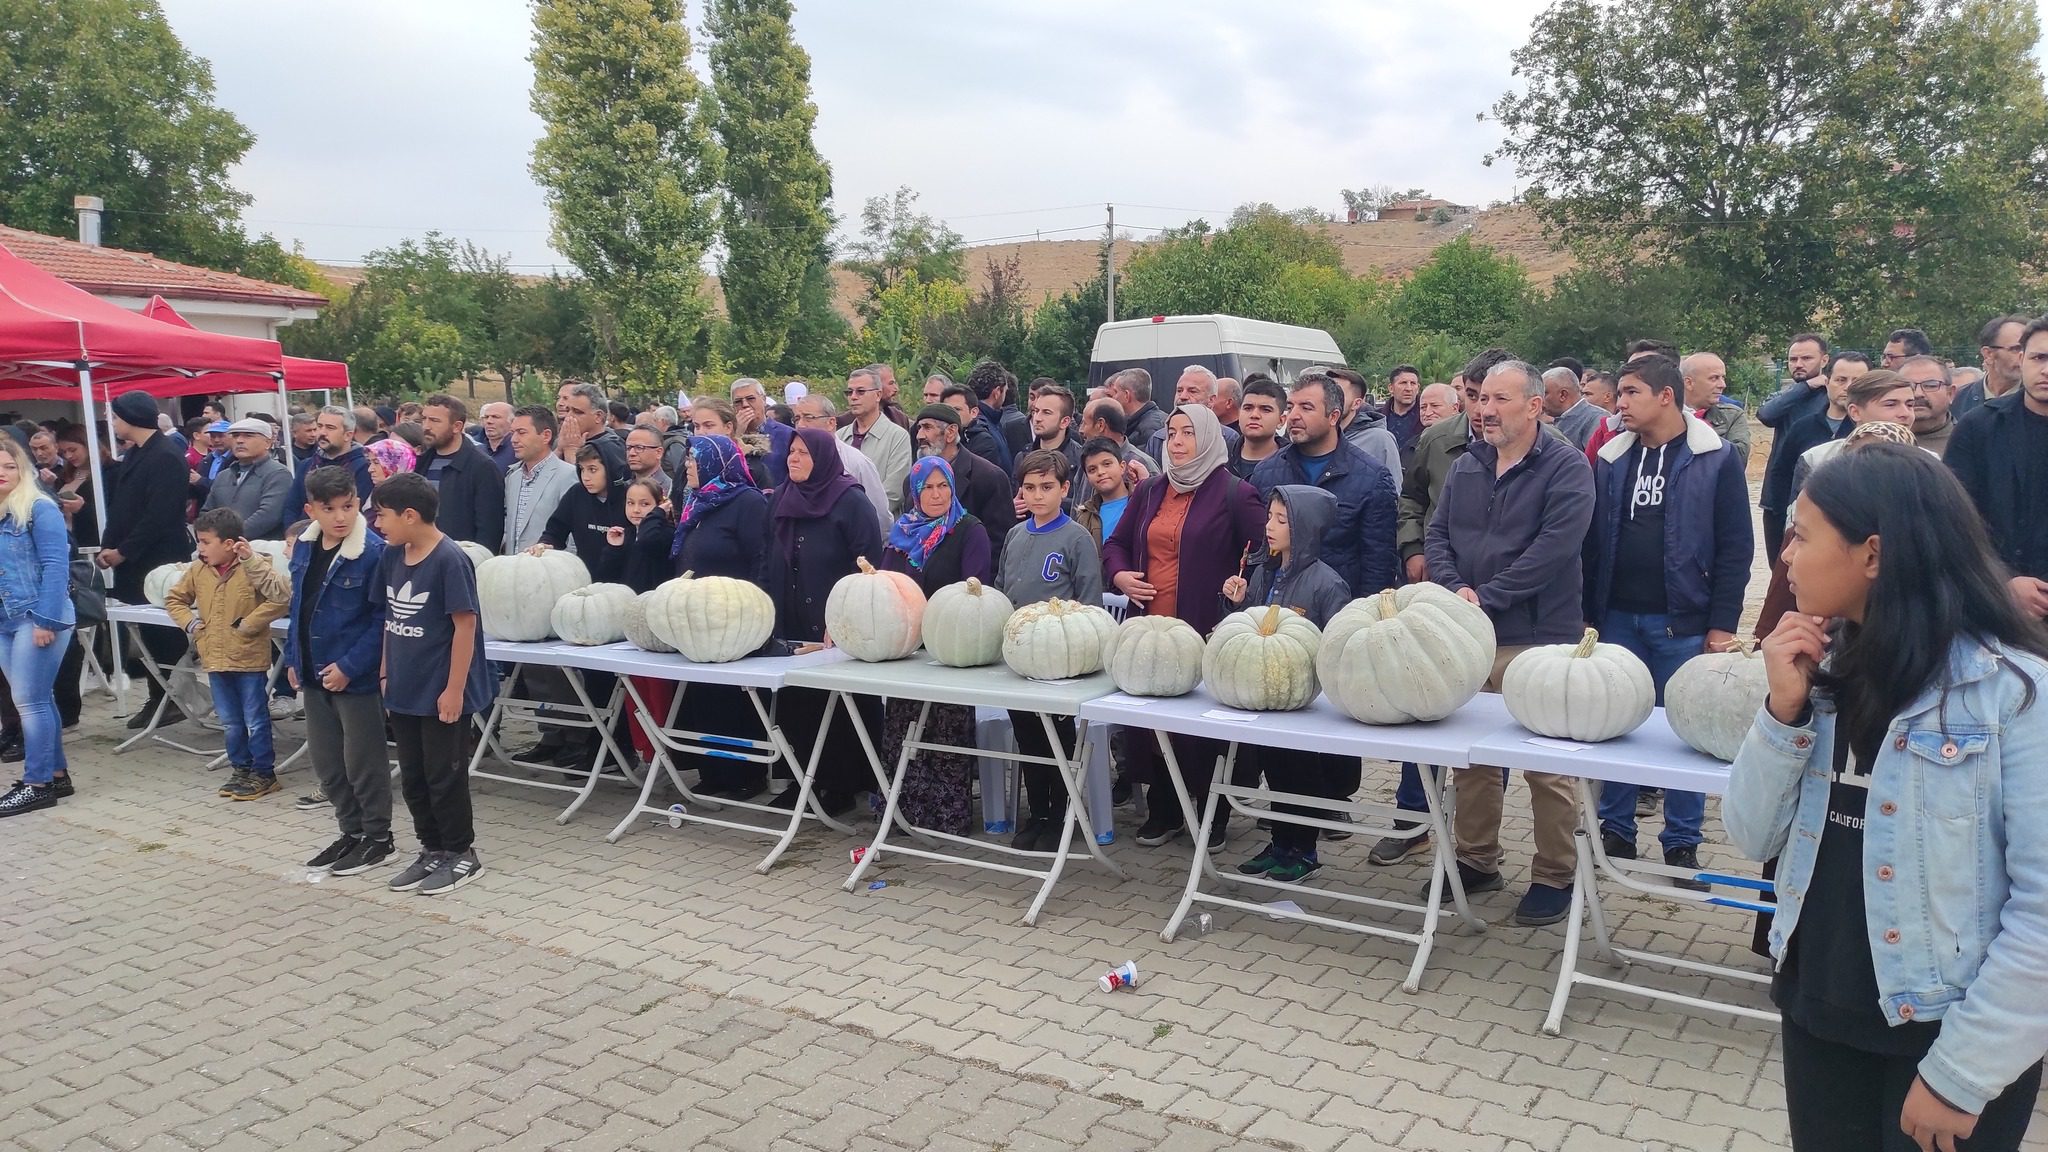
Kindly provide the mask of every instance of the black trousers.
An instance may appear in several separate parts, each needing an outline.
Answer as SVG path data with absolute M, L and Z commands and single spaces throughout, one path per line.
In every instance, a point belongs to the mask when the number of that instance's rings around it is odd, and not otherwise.
M 1173 734 L 1168 737 L 1198 820 L 1206 804 L 1213 780 L 1216 760 L 1227 752 L 1227 742 L 1208 738 Z M 1134 734 L 1133 754 L 1146 774 L 1148 811 L 1172 827 L 1184 822 L 1165 761 L 1160 754 L 1155 733 L 1140 730 Z M 1228 806 L 1220 806 L 1215 819 L 1226 826 L 1230 817 Z M 1233 770 L 1232 782 L 1243 783 L 1245 768 Z
M 843 705 L 835 704 L 829 717 L 824 710 L 831 694 L 821 689 L 784 688 L 776 694 L 775 717 L 799 762 L 807 762 L 822 725 L 827 733 L 813 785 L 817 793 L 837 799 L 877 788 L 875 775 L 852 723 L 845 717 Z M 849 696 L 879 752 L 883 726 L 883 712 L 879 696 Z M 775 775 L 787 777 L 787 768 L 778 763 Z
M 1022 763 L 1020 767 L 1030 818 L 1053 819 L 1062 816 L 1070 799 L 1056 769 L 1050 765 Z M 1010 710 L 1010 714 L 1017 751 L 1022 755 L 1051 756 L 1055 753 L 1047 739 L 1044 723 L 1040 714 Z M 1053 726 L 1060 739 L 1060 755 L 1071 759 L 1075 744 L 1075 720 L 1071 717 L 1053 717 Z
M 473 727 L 473 717 L 466 715 L 447 725 L 434 716 L 423 717 L 392 712 L 388 715 L 400 767 L 401 790 L 413 820 L 418 841 L 424 850 L 460 853 L 470 850 L 474 840 L 473 814 L 468 779 L 468 735 Z
M 1262 772 L 1271 791 L 1336 799 L 1348 799 L 1358 790 L 1362 769 L 1356 758 L 1288 749 L 1240 745 L 1233 773 L 1233 784 L 1253 785 Z M 1272 823 L 1273 845 L 1282 851 L 1302 854 L 1313 853 L 1319 836 L 1319 829 L 1277 820 Z M 1328 818 L 1329 810 L 1279 802 L 1273 805 L 1274 812 Z
M 1917 1152 L 1917 1146 L 1899 1127 L 1904 1100 L 1916 1077 L 1920 1057 L 1874 1054 L 1819 1038 L 1787 1019 L 1782 1024 L 1785 1086 L 1792 1145 L 1795 1152 Z M 2025 1135 L 2041 1084 L 2042 1068 L 2038 1062 L 1981 1112 L 1972 1138 L 1957 1143 L 1960 1152 L 2017 1152 Z

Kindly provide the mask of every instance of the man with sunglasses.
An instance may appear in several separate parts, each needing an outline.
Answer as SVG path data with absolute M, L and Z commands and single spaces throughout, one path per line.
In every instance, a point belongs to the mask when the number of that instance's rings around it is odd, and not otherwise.
M 912 463 L 913 455 L 909 433 L 889 418 L 883 408 L 883 376 L 876 367 L 864 367 L 849 373 L 845 392 L 851 417 L 835 434 L 841 442 L 857 450 L 872 462 L 880 476 L 892 515 L 902 511 L 902 490 Z

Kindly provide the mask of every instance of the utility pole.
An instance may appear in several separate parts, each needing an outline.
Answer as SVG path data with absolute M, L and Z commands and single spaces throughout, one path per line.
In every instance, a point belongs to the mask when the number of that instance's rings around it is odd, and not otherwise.
M 1116 277 L 1114 207 L 1112 203 L 1106 205 L 1107 215 L 1106 276 L 1106 321 L 1113 321 L 1115 317 L 1115 293 Z

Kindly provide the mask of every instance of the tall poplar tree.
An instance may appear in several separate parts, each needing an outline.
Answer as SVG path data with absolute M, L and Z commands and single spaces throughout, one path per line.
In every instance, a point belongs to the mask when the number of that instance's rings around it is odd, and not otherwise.
M 629 388 L 666 389 L 696 360 L 709 305 L 702 292 L 701 261 L 715 234 L 719 152 L 709 130 L 701 83 L 689 67 L 691 43 L 680 0 L 535 0 L 532 106 L 546 127 L 533 152 L 532 172 L 548 196 L 557 248 L 582 272 L 611 325 L 617 360 Z
M 826 205 L 831 193 L 831 172 L 811 139 L 817 109 L 811 99 L 809 54 L 793 39 L 789 0 L 710 0 L 705 22 L 715 113 L 712 125 L 725 158 L 719 221 L 725 252 L 721 281 L 732 328 L 727 356 L 746 372 L 772 373 L 782 359 L 797 317 L 805 276 L 833 222 Z

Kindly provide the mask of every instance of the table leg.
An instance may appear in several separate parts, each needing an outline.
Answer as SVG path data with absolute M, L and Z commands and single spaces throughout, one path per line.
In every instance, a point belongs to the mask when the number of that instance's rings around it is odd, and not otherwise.
M 603 772 L 608 757 L 617 762 L 628 783 L 638 783 L 630 767 L 630 761 L 617 745 L 611 730 L 623 692 L 624 676 L 615 677 L 614 689 L 604 708 L 598 708 L 590 698 L 580 669 L 564 665 L 562 669 L 579 705 L 590 718 L 598 738 L 599 746 L 584 784 L 570 804 L 556 819 L 557 824 L 566 824 L 594 792 Z
M 1172 942 L 1197 895 L 1202 876 L 1213 871 L 1208 852 L 1206 831 L 1208 814 L 1214 811 L 1216 799 L 1213 779 L 1211 792 L 1204 813 L 1196 813 L 1168 734 L 1157 731 L 1156 737 L 1160 747 L 1163 763 L 1181 806 L 1188 831 L 1195 841 L 1190 869 L 1182 898 L 1161 934 L 1163 942 Z M 1227 758 L 1219 758 L 1213 772 L 1220 778 L 1225 759 L 1234 758 L 1236 745 L 1233 741 Z
M 616 843 L 643 812 L 652 811 L 652 794 L 659 780 L 665 775 L 678 792 L 688 800 L 691 796 L 669 756 L 666 744 L 660 736 L 651 734 L 650 742 L 654 758 L 645 768 L 646 776 L 639 796 L 634 806 L 606 836 L 607 843 Z M 620 681 L 636 713 L 651 716 L 645 701 L 628 676 L 621 676 Z M 687 683 L 677 683 L 669 714 L 664 719 L 662 727 L 671 726 L 682 696 L 688 687 Z
M 913 831 L 900 812 L 900 795 L 907 772 L 907 767 L 920 740 L 933 704 L 926 700 L 921 705 L 917 716 L 906 732 L 893 775 L 886 782 L 886 805 L 874 836 L 842 887 L 851 892 L 873 864 L 879 859 L 892 824 L 901 823 L 907 834 Z M 868 741 L 862 728 L 862 744 L 879 770 L 874 750 Z M 848 700 L 848 712 L 853 714 L 856 725 L 860 724 L 857 713 Z
M 1572 986 L 1577 982 L 1577 964 L 1581 942 L 1582 918 L 1588 895 L 1596 881 L 1584 828 L 1575 829 L 1575 882 L 1566 923 L 1566 937 L 1550 1008 L 1542 1026 L 1544 1033 L 1553 1036 L 1560 1035 L 1562 1018 Z
M 1088 815 L 1084 776 L 1087 770 L 1087 745 L 1089 727 L 1085 721 L 1077 720 L 1075 746 L 1071 756 L 1064 750 L 1051 714 L 1039 713 L 1039 719 L 1043 726 L 1047 742 L 1069 797 L 1059 843 L 1054 851 L 1050 868 L 1023 919 L 1025 925 L 1034 925 L 1070 857 L 1071 844 L 1077 830 L 1082 834 L 1088 855 L 1101 863 L 1119 878 L 1124 878 L 1123 870 L 1103 852 L 1095 837 Z

